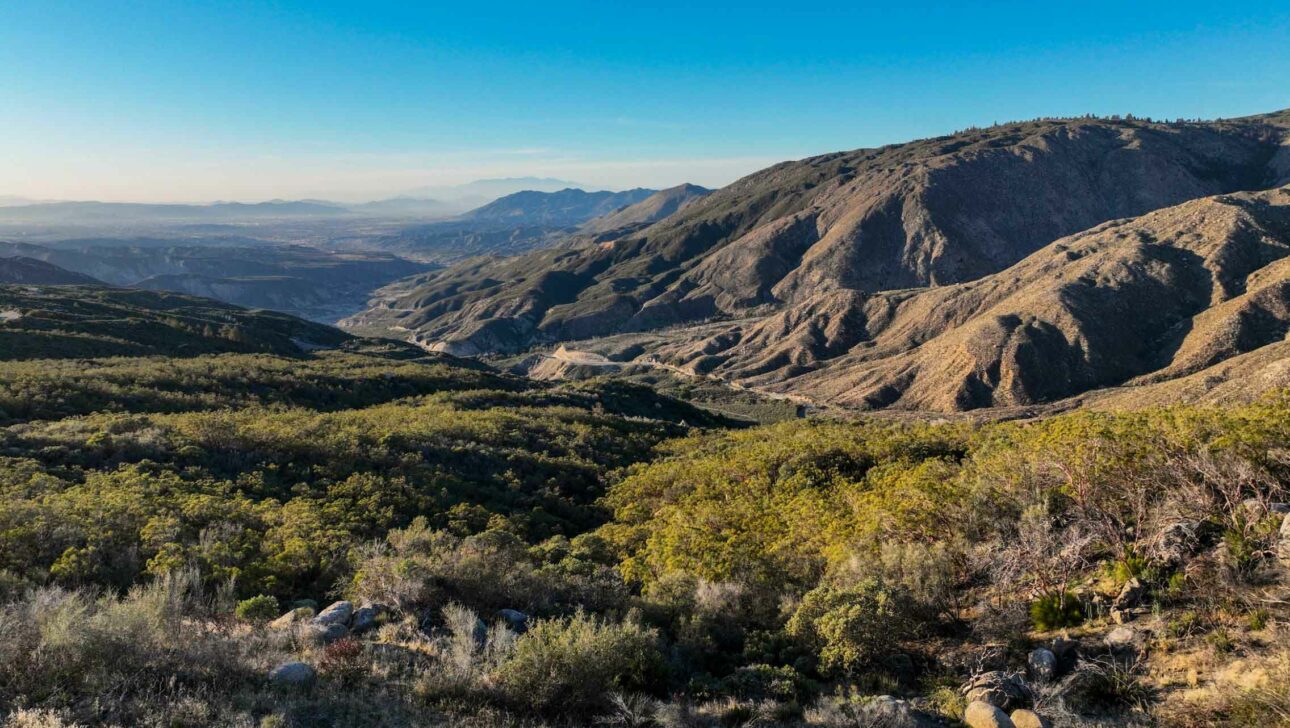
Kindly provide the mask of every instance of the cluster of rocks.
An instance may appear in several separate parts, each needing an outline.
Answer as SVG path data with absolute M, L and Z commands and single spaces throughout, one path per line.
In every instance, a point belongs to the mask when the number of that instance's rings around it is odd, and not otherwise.
M 366 603 L 356 608 L 351 601 L 336 601 L 315 615 L 314 607 L 307 605 L 297 606 L 269 623 L 268 628 L 281 631 L 293 630 L 314 644 L 327 645 L 348 636 L 361 634 L 377 627 L 388 608 L 382 604 Z M 316 679 L 316 670 L 305 662 L 293 661 L 276 666 L 268 675 L 271 683 L 284 686 L 308 686 Z M 527 629 L 529 618 L 525 613 L 512 609 L 499 610 L 497 617 L 512 631 L 523 634 Z M 483 620 L 477 619 L 473 632 L 474 639 L 482 645 L 487 639 L 488 630 Z
M 365 604 L 357 608 L 350 601 L 337 601 L 316 614 L 311 606 L 297 606 L 268 624 L 274 630 L 295 630 L 316 644 L 327 645 L 347 636 L 360 634 L 376 627 L 386 608 L 379 604 Z M 311 685 L 316 678 L 316 669 L 304 662 L 294 661 L 276 666 L 268 675 L 270 683 L 277 685 L 299 687 Z
M 384 605 L 367 603 L 357 608 L 350 601 L 337 601 L 316 614 L 307 606 L 296 607 L 269 623 L 269 627 L 276 630 L 298 629 L 308 638 L 318 644 L 329 644 L 347 636 L 360 634 L 376 627 L 382 614 L 388 611 Z
M 1050 728 L 1050 723 L 1031 709 L 1034 703 L 1034 692 L 1020 675 L 998 670 L 975 675 L 960 690 L 968 702 L 963 721 L 971 728 Z M 1030 654 L 1029 661 L 1032 672 L 1037 678 L 1041 675 L 1048 681 L 1056 675 L 1058 660 L 1054 652 L 1045 648 L 1038 648 Z
M 1050 721 L 1035 711 L 1036 693 L 1031 684 L 1051 683 L 1074 670 L 1078 661 L 1079 645 L 1076 641 L 1057 637 L 1046 647 L 1037 647 L 1028 654 L 1026 671 L 1030 682 L 1019 673 L 1002 670 L 992 670 L 975 675 L 961 687 L 960 692 L 968 703 L 963 722 L 970 728 L 1050 728 Z

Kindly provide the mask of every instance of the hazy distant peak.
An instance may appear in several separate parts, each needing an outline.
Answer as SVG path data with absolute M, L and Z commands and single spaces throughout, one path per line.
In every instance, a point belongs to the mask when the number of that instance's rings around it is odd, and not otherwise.
M 653 195 L 656 191 L 641 188 L 619 192 L 600 191 L 589 192 L 576 188 L 567 188 L 551 192 L 527 190 L 508 195 L 467 213 L 466 218 L 477 221 L 504 221 L 510 223 L 557 225 L 578 225 L 591 219 L 639 202 Z

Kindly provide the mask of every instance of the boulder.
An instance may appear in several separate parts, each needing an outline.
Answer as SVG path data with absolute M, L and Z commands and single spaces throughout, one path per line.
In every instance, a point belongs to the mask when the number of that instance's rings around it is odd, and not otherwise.
M 1112 605 L 1112 610 L 1127 610 L 1139 605 L 1145 593 L 1145 588 L 1139 579 L 1135 577 L 1129 579 L 1124 585 L 1117 596 Z
M 1017 728 L 1051 728 L 1051 722 L 1030 710 L 1024 709 L 1020 709 L 1013 712 L 1010 717 L 1013 725 Z
M 348 601 L 339 601 L 330 605 L 315 616 L 312 621 L 315 625 L 348 625 L 354 610 L 353 604 Z
M 1056 676 L 1057 668 L 1057 657 L 1051 650 L 1041 647 L 1031 650 L 1028 656 L 1027 663 L 1031 679 L 1043 682 L 1051 681 Z
M 355 610 L 352 619 L 350 629 L 351 633 L 358 634 L 367 631 L 376 627 L 378 622 L 379 615 L 385 611 L 384 605 L 374 604 L 367 604 Z
M 349 630 L 342 624 L 310 624 L 309 637 L 317 644 L 327 645 L 345 637 L 349 634 Z
M 299 662 L 287 662 L 276 667 L 269 672 L 268 679 L 273 684 L 282 686 L 299 687 L 306 687 L 312 684 L 316 678 L 316 670 L 307 663 Z
M 981 701 L 973 701 L 968 704 L 962 721 L 970 728 L 1014 728 L 1014 724 L 1006 713 L 994 705 Z
M 1010 709 L 1029 706 L 1033 701 L 1033 694 L 1029 687 L 1019 675 L 1002 671 L 989 671 L 976 676 L 963 685 L 961 692 L 969 702 L 977 701 L 986 703 L 1002 709 Z
M 1152 546 L 1150 553 L 1152 557 L 1166 565 L 1173 566 L 1180 564 L 1189 556 L 1195 553 L 1200 546 L 1199 524 L 1187 521 L 1181 521 L 1172 524 L 1162 530 Z
M 1113 648 L 1127 647 L 1135 645 L 1138 635 L 1132 628 L 1124 626 L 1120 626 L 1108 633 L 1104 639 L 1106 645 Z
M 473 638 L 477 645 L 482 647 L 486 644 L 488 636 L 488 628 L 483 620 L 477 618 L 473 627 L 472 634 Z
M 298 624 L 306 623 L 314 614 L 313 610 L 306 607 L 301 607 L 290 610 L 281 616 L 268 623 L 268 627 L 277 630 L 281 630 L 288 629 Z
M 512 609 L 503 609 L 498 612 L 498 616 L 507 624 L 508 628 L 517 633 L 523 634 L 527 629 L 529 619 L 528 615 L 520 611 Z

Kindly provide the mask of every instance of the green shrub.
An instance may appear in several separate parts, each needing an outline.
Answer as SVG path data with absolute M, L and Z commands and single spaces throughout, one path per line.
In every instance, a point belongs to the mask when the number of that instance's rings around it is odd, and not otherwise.
M 1076 626 L 1082 623 L 1085 617 L 1082 605 L 1076 597 L 1069 593 L 1042 596 L 1030 604 L 1029 612 L 1033 626 L 1039 630 L 1051 630 Z
M 1199 614 L 1193 611 L 1186 611 L 1171 619 L 1166 626 L 1168 635 L 1175 638 L 1183 638 L 1204 630 L 1204 620 Z
M 837 674 L 850 674 L 890 653 L 898 641 L 912 632 L 912 624 L 908 617 L 908 600 L 901 592 L 890 589 L 876 580 L 868 580 L 843 588 L 825 585 L 808 592 L 786 626 L 787 632 L 817 652 L 823 672 Z
M 776 667 L 766 664 L 753 664 L 740 667 L 732 674 L 722 680 L 719 689 L 724 694 L 738 698 L 759 700 L 772 699 L 783 701 L 799 701 L 817 686 L 805 678 L 791 666 L 782 666 Z
M 1258 631 L 1263 629 L 1267 626 L 1269 618 L 1269 613 L 1267 609 L 1261 608 L 1257 608 L 1247 615 L 1246 623 L 1249 630 L 1254 631 Z
M 262 623 L 270 621 L 280 615 L 278 601 L 275 597 L 262 594 L 239 602 L 235 609 L 235 614 L 238 619 L 253 623 Z
M 1218 653 L 1229 653 L 1235 649 L 1235 644 L 1231 636 L 1226 629 L 1219 628 L 1213 631 L 1208 634 L 1205 639 Z
M 1152 567 L 1147 558 L 1130 549 L 1123 559 L 1116 560 L 1111 568 L 1111 576 L 1118 584 L 1122 585 L 1132 579 L 1136 578 L 1145 583 L 1152 583 L 1158 580 L 1159 575 L 1156 569 Z
M 607 622 L 580 612 L 571 617 L 539 621 L 516 641 L 513 652 L 497 671 L 495 678 L 508 702 L 520 708 L 546 714 L 584 712 L 599 706 L 613 690 L 639 690 L 651 688 L 660 675 L 662 667 L 656 632 L 631 621 L 619 623 Z

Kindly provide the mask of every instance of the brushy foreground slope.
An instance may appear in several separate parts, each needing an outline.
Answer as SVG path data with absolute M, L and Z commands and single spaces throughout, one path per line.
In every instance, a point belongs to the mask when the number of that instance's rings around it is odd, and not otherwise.
M 156 359 L 103 360 L 86 372 L 102 386 L 73 382 L 58 362 L 48 368 L 55 395 L 39 400 L 39 371 L 21 362 L 1 368 L 10 423 L 0 433 L 0 707 L 11 725 L 446 726 L 946 726 L 987 712 L 1000 725 L 1190 725 L 1278 725 L 1290 711 L 1285 514 L 1290 397 L 1223 409 L 1176 408 L 1125 414 L 1084 412 L 1037 422 L 988 425 L 795 422 L 732 432 L 693 409 L 640 388 L 601 382 L 555 388 L 374 344 L 288 358 L 248 354 L 196 357 L 155 367 Z M 236 378 L 259 384 L 227 392 Z

